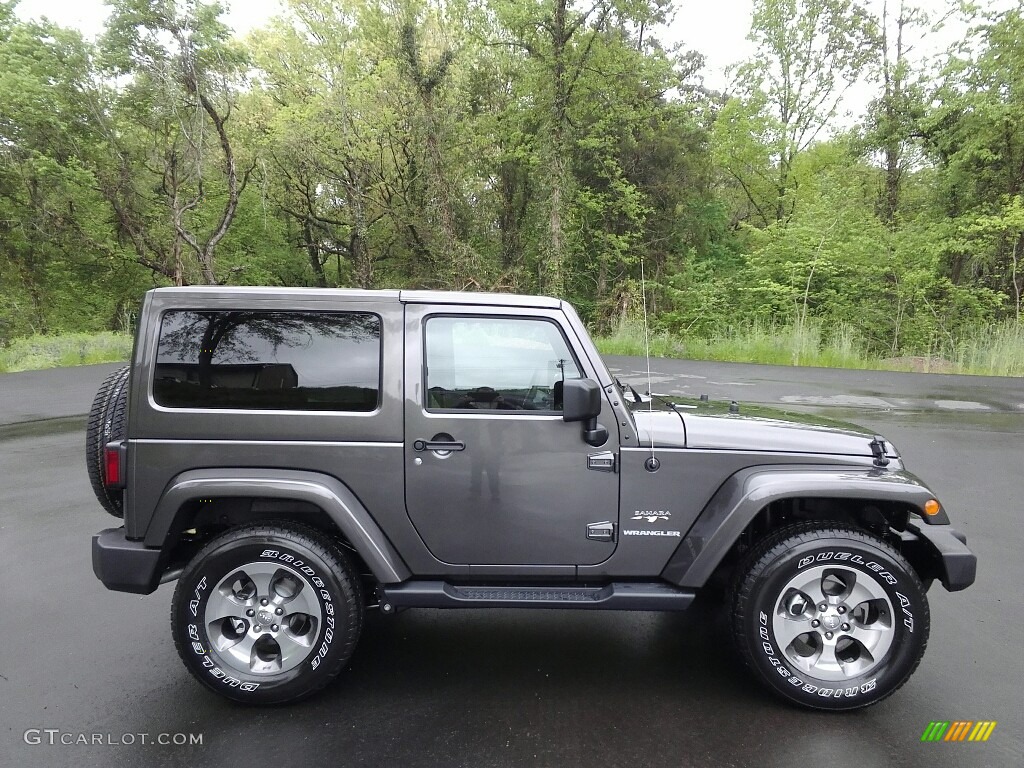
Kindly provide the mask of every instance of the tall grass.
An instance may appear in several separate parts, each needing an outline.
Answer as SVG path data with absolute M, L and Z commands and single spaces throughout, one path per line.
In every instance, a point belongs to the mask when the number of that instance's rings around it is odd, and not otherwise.
M 614 333 L 608 336 L 594 338 L 599 350 L 604 355 L 643 356 L 645 352 L 645 342 L 642 324 L 630 321 L 621 323 Z M 682 340 L 666 332 L 659 332 L 650 334 L 650 354 L 654 357 L 683 358 L 690 356 Z
M 13 340 L 7 348 L 0 348 L 0 371 L 11 372 L 128 360 L 132 347 L 132 337 L 125 334 L 105 332 L 95 334 L 79 333 L 59 335 L 37 335 Z
M 1024 376 L 1024 323 L 1008 321 L 1003 323 L 976 327 L 963 334 L 936 357 L 883 359 L 867 352 L 867 346 L 851 326 L 841 325 L 827 331 L 817 322 L 791 326 L 757 324 L 747 327 L 731 327 L 710 337 L 681 337 L 662 331 L 650 334 L 651 356 L 722 361 L 882 370 L 922 370 L 1002 376 Z M 106 332 L 94 334 L 37 335 L 12 341 L 8 348 L 0 348 L 0 371 L 9 372 L 128 360 L 132 347 L 131 335 Z M 645 350 L 643 329 L 640 323 L 628 321 L 619 326 L 613 334 L 594 339 L 602 354 L 642 356 Z
M 690 339 L 687 343 L 691 356 L 709 360 L 765 363 L 779 365 L 855 368 L 871 368 L 872 358 L 864 352 L 863 346 L 852 329 L 844 325 L 827 334 L 817 322 L 781 327 L 758 323 L 747 328 L 728 328 L 722 333 L 707 339 L 699 338 Z
M 963 372 L 1002 376 L 1024 376 L 1024 322 L 1007 322 L 1002 324 L 989 325 L 973 329 L 962 337 L 951 356 L 956 367 Z
M 730 327 L 709 337 L 688 336 L 684 338 L 661 332 L 651 335 L 651 356 L 784 365 L 906 371 L 911 370 L 1005 376 L 1024 376 L 1024 325 L 1012 321 L 972 329 L 938 356 L 882 358 L 869 352 L 868 346 L 853 327 L 843 324 L 827 330 L 817 320 L 802 324 L 781 326 L 759 323 L 744 327 Z M 595 339 L 603 355 L 644 355 L 644 338 L 642 324 L 626 321 L 613 334 Z
M 871 359 L 863 351 L 860 343 L 852 329 L 844 325 L 827 335 L 817 323 L 807 323 L 801 326 L 778 327 L 760 323 L 747 327 L 730 327 L 709 338 L 689 336 L 684 339 L 665 332 L 652 333 L 650 340 L 651 356 L 772 364 L 861 368 L 870 367 Z M 619 326 L 613 334 L 595 339 L 601 354 L 620 355 L 644 355 L 644 336 L 642 324 L 627 320 Z

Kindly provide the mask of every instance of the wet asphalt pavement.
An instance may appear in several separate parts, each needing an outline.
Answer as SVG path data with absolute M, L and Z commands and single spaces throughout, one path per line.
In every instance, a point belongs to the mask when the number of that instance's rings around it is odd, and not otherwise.
M 371 615 L 349 668 L 320 696 L 287 708 L 257 709 L 230 704 L 195 684 L 176 657 L 167 622 L 172 584 L 145 598 L 106 591 L 91 574 L 90 534 L 112 524 L 91 496 L 82 460 L 84 414 L 100 381 L 113 365 L 0 376 L 0 767 L 77 765 L 414 766 L 1024 766 L 1024 601 L 1023 592 L 1024 380 L 786 368 L 656 360 L 652 365 L 655 391 L 814 409 L 861 423 L 887 436 L 899 447 L 909 467 L 931 484 L 980 559 L 978 583 L 963 593 L 931 590 L 932 634 L 923 663 L 902 691 L 871 709 L 843 715 L 804 712 L 773 699 L 743 672 L 729 650 L 725 626 L 710 604 L 679 614 L 548 611 L 408 611 L 395 618 Z M 987 743 L 920 743 L 921 733 L 930 720 L 997 720 L 998 725 Z M 610 358 L 617 374 L 646 390 L 646 367 L 636 359 Z M 175 733 L 201 734 L 202 745 L 183 746 L 140 743 Z M 59 744 L 80 736 L 130 744 Z M 27 729 L 39 729 L 38 744 L 25 743 Z

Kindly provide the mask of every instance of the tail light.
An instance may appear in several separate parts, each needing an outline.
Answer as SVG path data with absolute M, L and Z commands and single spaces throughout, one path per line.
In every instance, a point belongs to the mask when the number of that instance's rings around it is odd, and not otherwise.
M 105 446 L 104 453 L 103 469 L 104 483 L 107 488 L 122 489 L 126 486 L 126 447 L 124 441 L 110 442 Z

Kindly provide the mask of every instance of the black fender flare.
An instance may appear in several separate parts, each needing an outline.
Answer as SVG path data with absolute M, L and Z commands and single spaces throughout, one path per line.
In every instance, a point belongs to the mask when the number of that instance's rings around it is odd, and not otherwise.
M 177 535 L 175 525 L 181 509 L 187 502 L 197 499 L 233 497 L 275 498 L 304 501 L 319 507 L 328 515 L 351 545 L 355 548 L 377 580 L 382 584 L 397 583 L 409 579 L 412 573 L 369 513 L 352 491 L 336 478 L 321 473 L 295 470 L 227 468 L 223 469 L 202 469 L 183 472 L 171 480 L 162 495 L 146 532 L 144 542 L 147 547 L 163 547 L 170 536 Z
M 917 478 L 904 470 L 866 469 L 835 467 L 777 466 L 752 467 L 738 472 L 726 480 L 701 512 L 660 574 L 668 582 L 687 588 L 702 587 L 758 512 L 771 502 L 792 498 L 829 498 L 866 499 L 907 504 L 919 510 L 935 495 Z M 935 515 L 921 515 L 927 524 L 949 524 L 945 510 Z

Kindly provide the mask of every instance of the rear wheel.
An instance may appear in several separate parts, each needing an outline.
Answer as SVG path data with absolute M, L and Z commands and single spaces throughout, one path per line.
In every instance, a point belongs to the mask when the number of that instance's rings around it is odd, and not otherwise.
M 92 404 L 86 428 L 86 461 L 89 480 L 97 499 L 105 510 L 116 517 L 123 517 L 123 491 L 108 489 L 104 483 L 103 460 L 106 443 L 123 439 L 126 433 L 129 368 L 124 367 L 108 376 L 99 389 Z
M 733 591 L 733 635 L 743 660 L 771 690 L 791 701 L 810 708 L 838 710 L 854 709 L 876 703 L 902 686 L 918 665 L 926 647 L 930 624 L 929 609 L 922 583 L 906 560 L 888 544 L 858 529 L 835 524 L 807 523 L 785 528 L 762 543 L 749 556 Z
M 185 569 L 175 591 L 171 610 L 172 631 L 179 654 L 189 671 L 208 688 L 230 699 L 251 703 L 272 704 L 294 701 L 320 690 L 341 672 L 354 648 L 362 627 L 363 603 L 360 584 L 347 557 L 335 543 L 316 530 L 290 523 L 251 526 L 227 532 L 209 543 Z

